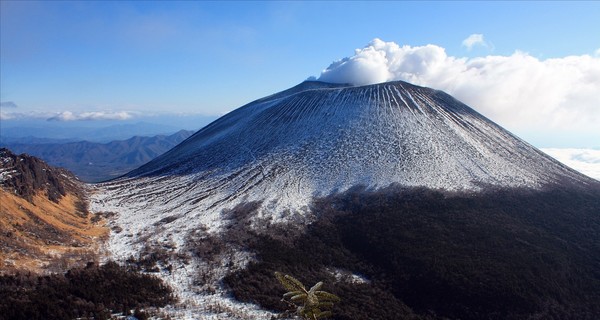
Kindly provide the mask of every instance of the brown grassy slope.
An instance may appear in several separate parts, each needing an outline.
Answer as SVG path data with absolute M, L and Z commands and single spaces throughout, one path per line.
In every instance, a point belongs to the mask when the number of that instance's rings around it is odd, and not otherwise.
M 76 210 L 76 198 L 72 195 L 65 196 L 57 203 L 48 200 L 46 196 L 39 194 L 33 197 L 33 204 L 4 190 L 0 190 L 0 270 L 7 271 L 14 269 L 25 269 L 38 272 L 43 270 L 56 271 L 93 260 L 96 252 L 98 252 L 100 240 L 108 236 L 108 230 L 101 225 L 101 221 L 91 222 L 92 217 L 87 214 L 83 215 Z
M 49 271 L 59 272 L 80 264 L 95 260 L 102 239 L 108 237 L 108 229 L 102 226 L 104 221 L 92 217 L 87 211 L 87 204 L 85 188 L 74 176 L 64 170 L 51 167 L 36 158 L 23 155 L 17 156 L 2 148 L 0 152 L 0 170 L 11 174 L 3 177 L 0 182 L 0 272 L 5 273 L 20 269 L 24 269 L 36 272 Z

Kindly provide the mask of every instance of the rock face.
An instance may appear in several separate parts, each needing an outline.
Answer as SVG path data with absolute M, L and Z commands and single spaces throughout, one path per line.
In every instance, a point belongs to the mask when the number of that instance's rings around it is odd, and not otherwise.
M 565 290 L 548 287 L 544 279 L 557 278 L 550 263 L 518 258 L 536 253 L 541 260 L 559 254 L 559 266 L 569 274 L 581 266 L 584 270 L 583 283 L 595 277 L 600 228 L 598 182 L 567 168 L 447 94 L 400 81 L 359 87 L 306 81 L 296 87 L 250 103 L 218 119 L 160 157 L 117 180 L 99 185 L 93 200 L 93 210 L 117 212 L 109 249 L 118 260 L 143 255 L 159 248 L 165 258 L 162 263 L 176 273 L 170 278 L 181 294 L 204 303 L 191 292 L 205 292 L 199 296 L 215 295 L 205 287 L 214 284 L 225 297 L 231 288 L 238 298 L 273 310 L 278 300 L 267 299 L 272 271 L 293 270 L 309 274 L 308 283 L 331 274 L 340 287 L 339 273 L 362 280 L 358 273 L 371 280 L 342 285 L 380 302 L 371 305 L 345 309 L 348 318 L 394 319 L 396 314 L 472 319 L 547 316 Z M 519 309 L 507 313 L 479 298 L 493 299 Z M 578 296 L 571 301 L 578 306 L 577 316 L 594 311 Z M 541 289 L 543 298 L 536 300 L 532 290 L 522 296 L 518 288 L 531 287 Z M 568 290 L 585 292 L 600 297 L 600 292 L 572 285 Z M 188 280 L 197 277 L 199 270 L 215 270 L 192 284 Z M 556 314 L 567 315 L 571 312 L 559 303 Z M 245 286 L 244 278 L 266 286 Z M 524 268 L 527 272 L 523 279 L 512 276 Z M 363 298 L 345 295 L 347 300 L 358 303 Z M 570 242 L 564 248 L 555 237 Z M 419 290 L 411 300 L 411 291 L 400 288 Z M 230 289 L 222 287 L 224 276 Z M 568 285 L 568 276 L 560 284 Z
M 82 193 L 83 186 L 73 174 L 63 169 L 51 167 L 43 161 L 39 159 L 26 154 L 16 155 L 6 148 L 0 148 L 0 183 L 4 189 L 12 191 L 17 195 L 31 202 L 34 195 L 40 192 L 46 193 L 49 200 L 58 203 L 61 198 L 66 195 L 67 191 L 75 193 Z

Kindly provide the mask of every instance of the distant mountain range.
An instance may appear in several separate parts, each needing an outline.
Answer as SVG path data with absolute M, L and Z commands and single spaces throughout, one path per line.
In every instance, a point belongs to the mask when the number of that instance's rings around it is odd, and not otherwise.
M 10 142 L 2 141 L 0 145 L 18 154 L 24 153 L 41 158 L 52 165 L 65 168 L 71 171 L 84 182 L 97 182 L 112 179 L 124 174 L 142 165 L 167 151 L 193 134 L 193 131 L 182 130 L 172 135 L 159 135 L 151 137 L 136 136 L 126 140 L 121 140 L 104 143 L 85 141 L 69 142 L 37 138 L 14 140 Z
M 182 128 L 166 125 L 141 122 L 124 124 L 115 124 L 99 127 L 91 127 L 75 126 L 71 124 L 60 123 L 60 127 L 56 124 L 45 121 L 43 127 L 35 123 L 27 123 L 12 127 L 5 127 L 1 129 L 2 137 L 0 141 L 4 143 L 27 143 L 44 141 L 59 142 L 75 142 L 79 141 L 108 142 L 115 140 L 123 140 L 135 136 L 153 136 L 159 134 L 171 134 Z
M 190 130 L 195 131 L 215 120 L 217 116 L 191 114 L 186 116 L 180 115 L 141 116 L 134 119 L 118 121 L 112 120 L 78 121 L 49 121 L 42 119 L 32 118 L 0 119 L 0 143 L 35 143 L 88 141 L 105 143 L 116 140 L 124 140 L 136 136 L 170 135 L 180 130 Z

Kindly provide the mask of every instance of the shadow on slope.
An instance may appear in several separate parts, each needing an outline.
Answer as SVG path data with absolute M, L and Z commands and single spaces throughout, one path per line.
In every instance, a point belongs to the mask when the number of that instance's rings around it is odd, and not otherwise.
M 479 194 L 448 193 L 425 189 L 409 189 L 393 186 L 376 191 L 359 188 L 318 200 L 314 204 L 314 211 L 320 218 L 303 233 L 295 232 L 296 226 L 290 225 L 271 228 L 270 235 L 257 235 L 249 246 L 258 253 L 259 261 L 226 277 L 225 281 L 238 300 L 255 302 L 266 308 L 280 310 L 286 306 L 279 300 L 283 291 L 272 274 L 276 270 L 294 275 L 305 283 L 325 282 L 327 290 L 340 296 L 342 300 L 334 310 L 335 319 L 397 319 L 401 318 L 474 319 L 596 319 L 600 316 L 600 232 L 600 190 L 557 189 L 542 191 L 520 190 L 495 190 Z M 344 270 L 365 276 L 369 282 L 337 281 L 331 270 Z

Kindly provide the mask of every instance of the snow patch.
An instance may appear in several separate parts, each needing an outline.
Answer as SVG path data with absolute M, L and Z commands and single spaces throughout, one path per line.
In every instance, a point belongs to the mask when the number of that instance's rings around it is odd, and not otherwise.
M 364 276 L 360 274 L 351 272 L 351 271 L 341 269 L 337 268 L 332 268 L 328 270 L 334 277 L 338 282 L 345 282 L 355 284 L 369 284 L 372 282 Z

